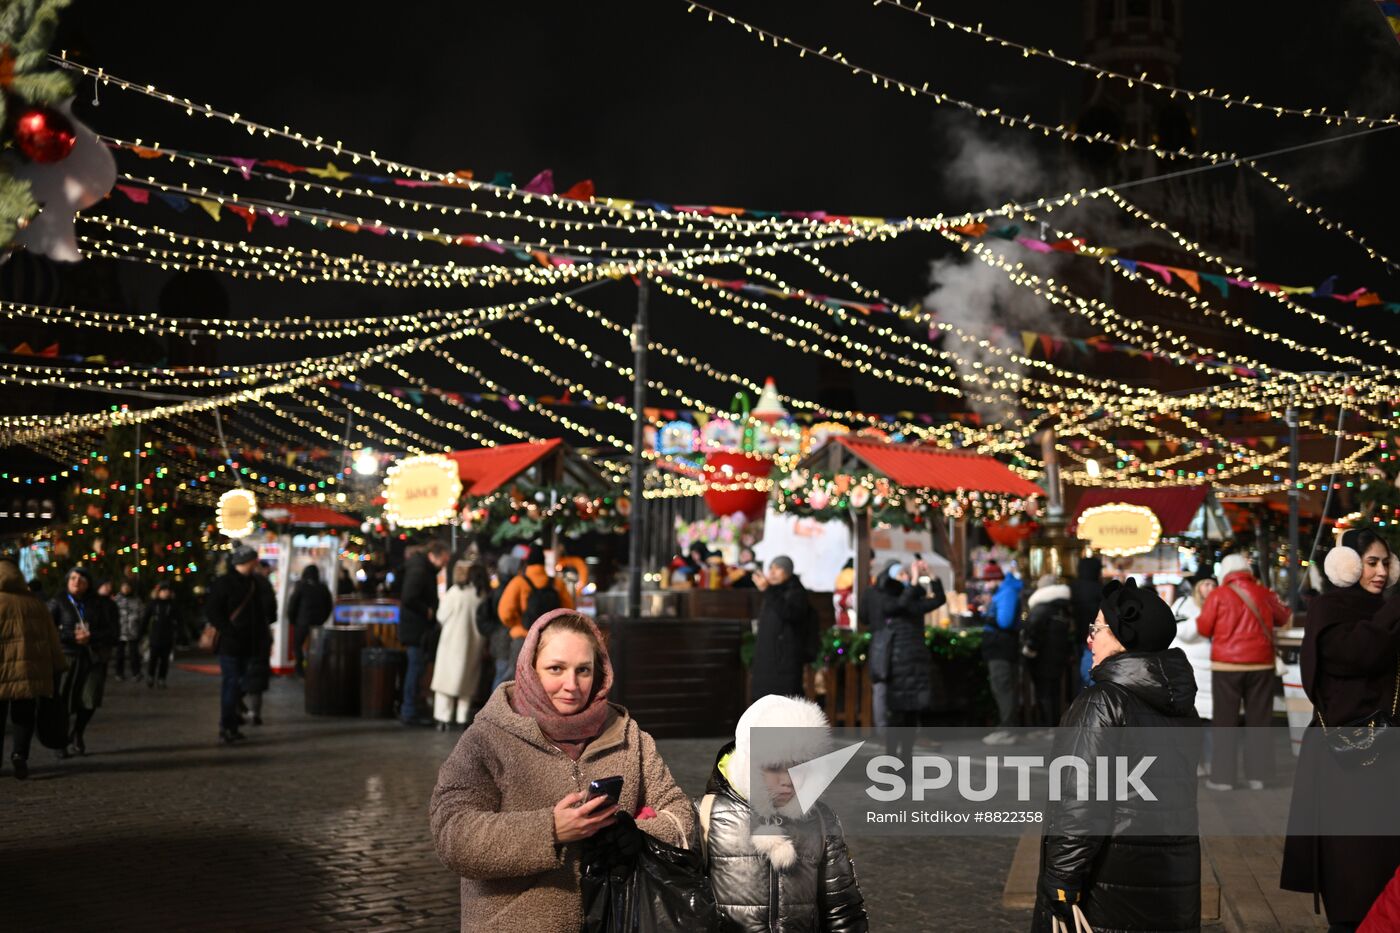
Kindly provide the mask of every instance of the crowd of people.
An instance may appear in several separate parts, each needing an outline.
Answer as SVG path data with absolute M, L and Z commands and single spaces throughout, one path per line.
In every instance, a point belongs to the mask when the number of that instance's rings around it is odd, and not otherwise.
M 407 555 L 402 581 L 400 635 L 409 657 L 401 710 L 403 722 L 466 730 L 440 772 L 429 813 L 442 861 L 462 877 L 462 928 L 576 929 L 583 913 L 580 867 L 594 859 L 628 862 L 651 840 L 698 851 L 718 909 L 739 929 L 865 930 L 867 914 L 838 819 L 825 805 L 797 806 L 789 768 L 820 753 L 828 728 L 820 708 L 802 698 L 804 668 L 819 654 L 819 628 L 809 595 L 786 556 L 747 577 L 761 594 L 752 667 L 752 703 L 716 760 L 705 795 L 687 801 L 649 736 L 609 696 L 614 674 L 598 627 L 573 608 L 575 589 L 548 569 L 538 545 L 500 556 L 494 570 L 435 541 Z M 999 722 L 988 744 L 1015 743 L 1023 672 L 1032 686 L 1027 725 L 1196 727 L 1206 749 L 1165 767 L 1190 767 L 1210 791 L 1264 788 L 1275 778 L 1266 731 L 1236 727 L 1269 725 L 1275 682 L 1275 630 L 1290 623 L 1290 610 L 1233 554 L 1215 575 L 1192 575 L 1169 605 L 1150 585 L 1104 578 L 1100 562 L 1085 557 L 1072 582 L 1042 577 L 1028 595 L 1014 569 L 997 584 L 983 614 L 983 646 Z M 0 741 L 7 722 L 14 729 L 10 762 L 16 777 L 26 777 L 32 737 L 61 719 L 65 756 L 86 753 L 85 733 L 102 702 L 108 674 L 159 689 L 184 625 L 168 584 L 157 585 L 144 602 L 129 582 L 97 583 L 79 566 L 46 604 L 9 561 L 0 561 Z M 1379 744 L 1362 768 L 1350 767 L 1358 748 L 1334 737 L 1400 725 L 1400 562 L 1374 528 L 1348 531 L 1325 561 L 1327 588 L 1309 607 L 1301 656 L 1302 684 L 1315 709 L 1313 740 L 1304 742 L 1291 803 L 1295 819 L 1328 810 L 1324 786 L 1385 800 L 1400 772 L 1394 753 Z M 1077 814 L 1052 807 L 1043 841 L 1034 929 L 1083 916 L 1094 929 L 1193 929 L 1199 925 L 1200 851 L 1197 834 L 1135 839 L 1131 828 L 1148 815 L 1141 800 L 1114 801 L 1109 833 L 1088 839 L 1068 831 Z M 857 604 L 862 626 L 874 632 L 869 656 L 879 724 L 892 727 L 888 753 L 906 759 L 930 692 L 922 622 L 946 597 L 926 565 L 882 565 Z M 246 717 L 259 722 L 277 601 L 255 550 L 236 547 L 205 600 L 202 642 L 217 651 L 221 670 L 220 740 L 236 744 Z M 1311 833 L 1286 839 L 1281 887 L 1312 893 L 1335 930 L 1382 929 L 1365 918 L 1400 914 L 1400 837 L 1336 838 Z M 286 602 L 287 619 L 298 642 L 327 620 L 333 600 L 315 568 L 307 568 Z M 758 748 L 749 740 L 754 727 L 809 726 L 811 745 Z M 592 783 L 621 777 L 621 789 L 591 794 Z M 436 576 L 450 566 L 451 585 L 439 596 Z M 418 690 L 433 695 L 428 716 Z

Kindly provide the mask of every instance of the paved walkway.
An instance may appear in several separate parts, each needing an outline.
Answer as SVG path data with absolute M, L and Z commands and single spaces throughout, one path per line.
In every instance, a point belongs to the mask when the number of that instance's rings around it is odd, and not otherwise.
M 0 929 L 57 931 L 186 930 L 217 931 L 392 930 L 455 930 L 458 916 L 458 880 L 437 861 L 428 836 L 426 808 L 438 767 L 456 736 L 404 728 L 393 722 L 304 716 L 299 682 L 278 680 L 267 697 L 262 728 L 245 727 L 251 740 L 233 749 L 217 745 L 217 677 L 177 669 L 166 692 L 109 680 L 107 700 L 88 731 L 88 757 L 60 762 L 36 745 L 31 757 L 32 777 L 23 784 L 11 778 L 6 747 L 0 779 Z M 1001 888 L 1015 850 L 1016 839 L 858 839 L 851 844 L 875 931 L 1025 930 L 1030 914 L 1001 908 Z M 679 782 L 692 796 L 702 792 L 719 740 L 673 740 L 658 743 Z

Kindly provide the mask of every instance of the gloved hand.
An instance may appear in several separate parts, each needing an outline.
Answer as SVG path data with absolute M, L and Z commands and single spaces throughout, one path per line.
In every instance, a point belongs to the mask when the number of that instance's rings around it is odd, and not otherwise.
M 1068 924 L 1072 930 L 1074 922 L 1072 908 L 1080 900 L 1081 890 L 1078 882 L 1061 879 L 1047 873 L 1042 873 L 1039 880 L 1039 892 L 1054 916 Z

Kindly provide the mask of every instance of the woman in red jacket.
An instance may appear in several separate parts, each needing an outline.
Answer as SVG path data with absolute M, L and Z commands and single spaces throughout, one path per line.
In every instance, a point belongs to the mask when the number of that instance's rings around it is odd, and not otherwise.
M 1267 727 L 1271 721 L 1275 670 L 1274 629 L 1286 625 L 1292 615 L 1273 592 L 1256 581 L 1245 556 L 1233 553 L 1222 560 L 1222 584 L 1210 593 L 1196 621 L 1199 634 L 1211 639 L 1213 749 L 1211 775 L 1205 786 L 1212 790 L 1232 790 L 1236 774 L 1237 726 L 1241 701 L 1245 709 L 1245 727 Z M 1246 735 L 1244 758 L 1245 775 L 1249 789 L 1262 789 L 1273 774 L 1271 745 L 1263 728 L 1251 728 Z

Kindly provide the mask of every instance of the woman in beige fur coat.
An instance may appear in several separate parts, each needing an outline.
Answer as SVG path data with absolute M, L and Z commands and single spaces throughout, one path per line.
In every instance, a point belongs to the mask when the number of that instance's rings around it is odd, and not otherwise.
M 500 685 L 442 766 L 430 806 L 430 822 L 439 858 L 461 877 L 461 931 L 576 933 L 582 918 L 579 855 L 584 839 L 628 829 L 634 815 L 639 829 L 672 845 L 688 846 L 695 838 L 692 808 L 656 750 L 654 740 L 631 720 L 625 708 L 606 702 L 613 674 L 596 625 L 569 609 L 543 614 L 531 629 L 521 651 L 514 680 Z M 602 797 L 583 802 L 589 781 L 619 775 L 625 780 L 617 807 Z

